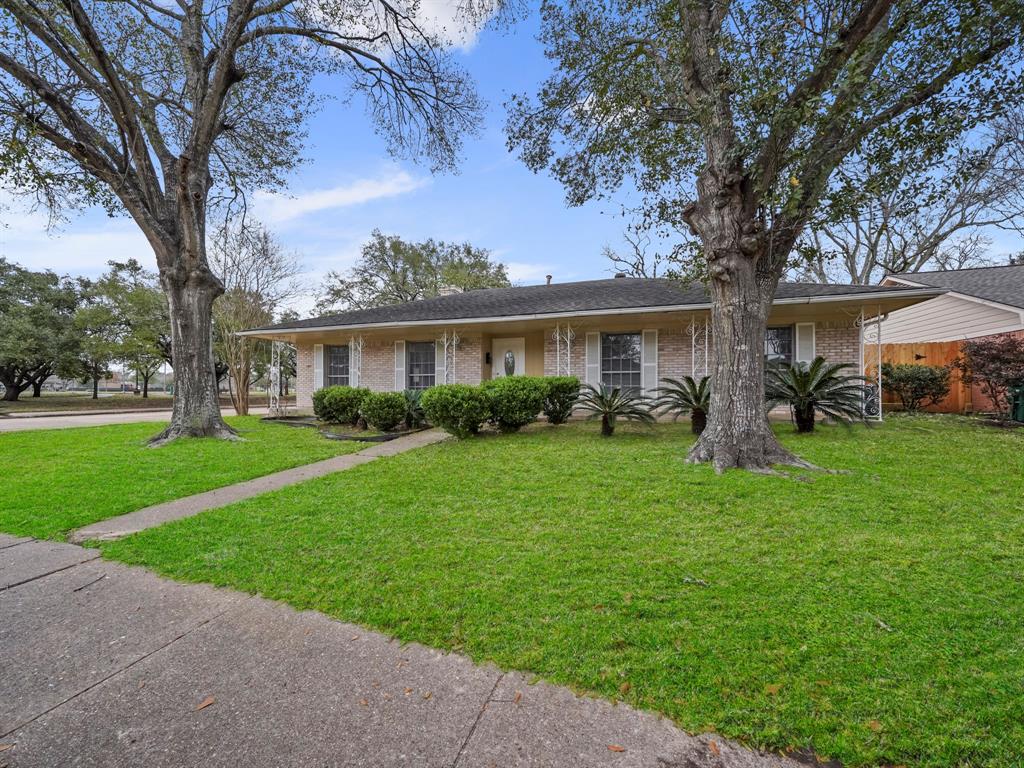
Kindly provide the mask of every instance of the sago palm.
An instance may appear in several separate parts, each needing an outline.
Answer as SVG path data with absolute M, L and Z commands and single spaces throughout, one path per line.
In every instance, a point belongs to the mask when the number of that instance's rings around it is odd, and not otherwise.
M 577 407 L 590 413 L 589 419 L 601 418 L 601 435 L 607 437 L 613 434 L 618 419 L 649 424 L 655 421 L 647 401 L 637 390 L 612 387 L 602 384 L 598 388 L 585 383 L 581 389 Z
M 769 368 L 767 372 L 766 395 L 770 408 L 787 403 L 792 409 L 798 432 L 810 432 L 814 430 L 816 412 L 844 424 L 863 419 L 864 376 L 843 373 L 852 365 L 841 363 L 828 363 L 819 355 L 808 365 L 804 363 L 789 364 L 785 363 Z
M 706 426 L 711 394 L 710 377 L 705 376 L 698 381 L 691 376 L 685 376 L 681 380 L 670 378 L 661 379 L 663 386 L 658 389 L 658 396 L 653 405 L 656 409 L 673 416 L 673 420 L 677 420 L 680 416 L 691 415 L 691 431 L 696 435 L 702 434 Z

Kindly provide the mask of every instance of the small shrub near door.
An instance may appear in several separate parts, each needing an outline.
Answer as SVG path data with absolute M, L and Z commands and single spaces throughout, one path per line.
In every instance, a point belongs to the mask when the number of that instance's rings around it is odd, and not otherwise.
M 432 424 L 458 437 L 463 438 L 476 434 L 482 425 L 491 416 L 489 399 L 480 388 L 462 384 L 437 385 L 425 391 L 421 398 L 421 405 L 428 421 Z
M 489 401 L 491 418 L 501 432 L 514 432 L 536 419 L 544 405 L 544 399 L 549 387 L 543 378 L 527 376 L 506 376 L 485 382 L 481 388 Z
M 905 411 L 914 411 L 939 402 L 947 396 L 950 390 L 950 368 L 943 366 L 933 366 L 910 364 L 900 364 L 882 363 L 882 387 L 897 397 Z
M 406 429 L 415 429 L 423 426 L 426 422 L 426 417 L 423 411 L 421 399 L 424 390 L 405 390 L 403 394 L 406 405 L 405 422 Z
M 389 431 L 405 421 L 407 410 L 406 398 L 402 392 L 376 392 L 368 395 L 363 401 L 361 407 L 361 414 L 370 427 L 383 431 Z
M 315 415 L 323 422 L 355 425 L 360 417 L 360 409 L 364 401 L 370 394 L 369 389 L 344 386 L 334 386 L 322 388 L 313 393 L 313 406 Z
M 571 414 L 580 396 L 580 383 L 578 378 L 574 376 L 554 376 L 545 378 L 546 388 L 542 411 L 550 424 L 562 424 L 566 422 Z

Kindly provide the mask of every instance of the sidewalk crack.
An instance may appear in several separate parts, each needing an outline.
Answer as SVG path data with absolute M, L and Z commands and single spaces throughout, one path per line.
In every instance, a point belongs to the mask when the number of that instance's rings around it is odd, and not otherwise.
M 54 705 L 30 718 L 4 733 L 0 733 L 0 738 L 6 738 L 59 708 L 119 675 L 125 672 L 154 655 L 164 650 L 173 644 L 226 614 L 239 605 L 232 605 L 227 607 L 178 635 L 162 645 L 146 653 L 125 666 L 112 672 Z M 243 606 L 248 601 L 243 601 Z
M 99 552 L 93 557 L 55 569 L 51 571 L 0 587 L 0 592 L 16 588 L 32 582 L 70 569 L 94 561 L 100 557 Z
M 494 700 L 494 694 L 506 674 L 502 671 L 497 677 L 488 695 L 482 704 L 476 717 L 452 764 L 452 768 L 457 768 L 465 750 L 473 736 L 477 727 L 485 712 L 488 704 Z

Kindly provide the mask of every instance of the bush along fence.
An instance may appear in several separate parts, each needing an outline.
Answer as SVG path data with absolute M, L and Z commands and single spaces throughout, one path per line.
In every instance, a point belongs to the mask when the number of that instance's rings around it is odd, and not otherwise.
M 883 402 L 886 409 L 922 410 L 947 413 L 993 413 L 1009 416 L 1012 391 L 1024 383 L 1024 331 L 976 338 L 966 341 L 888 344 L 882 344 Z M 941 380 L 945 376 L 949 388 L 942 394 Z

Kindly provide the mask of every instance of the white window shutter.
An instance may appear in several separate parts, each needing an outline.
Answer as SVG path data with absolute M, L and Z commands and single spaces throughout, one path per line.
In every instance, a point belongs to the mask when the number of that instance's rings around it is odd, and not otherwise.
M 641 358 L 641 380 L 644 393 L 649 396 L 653 396 L 658 386 L 658 333 L 657 329 L 642 331 Z
M 406 388 L 406 364 L 405 341 L 395 341 L 395 391 L 404 391 Z
M 313 344 L 313 390 L 314 392 L 324 387 L 324 344 Z
M 806 323 L 797 323 L 795 327 L 795 341 L 794 358 L 795 362 L 800 362 L 809 363 L 813 361 L 816 355 L 815 344 L 815 322 L 808 322 Z
M 599 332 L 587 332 L 586 337 L 585 360 L 585 383 L 589 384 L 595 387 L 599 387 L 601 378 L 600 362 L 601 344 L 601 336 Z
M 359 379 L 361 371 L 353 365 L 355 352 L 354 346 L 351 342 L 347 345 L 349 351 L 348 358 L 349 364 L 348 362 L 349 381 L 351 387 L 359 387 Z
M 438 339 L 435 343 L 435 384 L 443 384 L 447 383 L 446 359 L 444 342 Z

